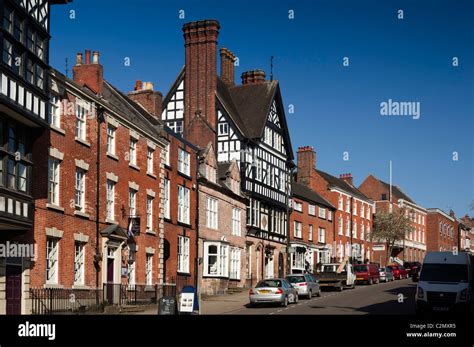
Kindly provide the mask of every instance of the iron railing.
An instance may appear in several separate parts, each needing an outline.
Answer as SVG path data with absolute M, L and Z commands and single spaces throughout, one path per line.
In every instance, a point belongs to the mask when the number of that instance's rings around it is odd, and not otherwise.
M 97 303 L 96 298 L 102 298 L 102 289 L 81 289 L 49 288 L 30 288 L 30 295 L 32 303 L 32 314 L 37 315 L 58 314 L 62 314 L 82 312 L 92 308 L 97 308 Z

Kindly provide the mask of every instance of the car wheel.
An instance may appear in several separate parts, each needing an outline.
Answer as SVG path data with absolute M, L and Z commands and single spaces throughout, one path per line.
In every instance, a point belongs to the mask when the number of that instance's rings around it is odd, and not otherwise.
M 281 305 L 284 307 L 287 307 L 288 305 L 288 296 L 285 296 L 284 300 Z
M 371 277 L 368 282 L 368 285 L 372 285 L 373 283 L 373 281 Z
M 321 291 L 321 289 L 319 289 L 316 295 L 318 296 L 316 297 L 321 297 L 322 296 Z

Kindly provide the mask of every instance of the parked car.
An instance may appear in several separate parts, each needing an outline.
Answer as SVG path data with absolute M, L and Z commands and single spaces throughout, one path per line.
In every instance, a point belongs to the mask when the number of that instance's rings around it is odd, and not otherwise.
M 319 281 L 310 274 L 295 274 L 285 277 L 291 285 L 296 288 L 299 296 L 304 296 L 311 300 L 313 295 L 321 296 L 321 291 Z
M 422 267 L 414 266 L 413 268 L 412 266 L 412 271 L 411 275 L 413 283 L 414 282 L 418 282 L 419 280 L 419 276 L 421 268 Z
M 416 312 L 421 313 L 428 311 L 461 311 L 465 312 L 473 309 L 472 304 L 473 297 L 472 287 L 474 284 L 474 274 L 469 256 L 465 253 L 454 254 L 453 252 L 429 252 L 425 257 L 421 270 L 416 295 Z
M 317 275 L 320 287 L 329 287 L 337 289 L 338 291 L 342 291 L 345 288 L 354 288 L 355 284 L 356 276 L 353 269 L 353 265 L 349 263 L 346 258 L 341 264 L 335 263 L 326 264 L 322 265 L 321 270 Z
M 397 265 L 390 265 L 387 267 L 390 267 L 393 273 L 394 279 L 399 280 L 408 278 L 408 274 L 404 267 Z
M 407 270 L 409 278 L 410 277 L 412 277 L 414 267 L 415 268 L 421 268 L 421 263 L 419 262 L 404 262 L 404 263 L 403 267 Z
M 285 307 L 290 303 L 298 303 L 298 292 L 286 279 L 282 278 L 275 278 L 273 279 L 268 279 L 260 281 L 255 287 L 249 290 L 249 295 L 250 305 L 261 303 L 278 303 Z
M 379 271 L 380 281 L 387 282 L 395 281 L 394 280 L 394 278 L 393 273 L 390 267 L 381 267 L 383 268 L 379 268 Z
M 374 264 L 356 264 L 358 265 L 354 265 L 354 271 L 356 275 L 356 281 L 360 283 L 361 282 L 371 285 L 374 283 L 378 284 L 380 281 L 380 277 L 378 267 Z

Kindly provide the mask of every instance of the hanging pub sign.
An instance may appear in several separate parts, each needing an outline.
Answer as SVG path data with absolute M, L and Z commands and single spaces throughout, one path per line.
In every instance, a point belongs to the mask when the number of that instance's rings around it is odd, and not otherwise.
M 138 217 L 129 217 L 128 222 L 128 235 L 130 239 L 132 236 L 136 236 L 140 234 L 140 218 Z

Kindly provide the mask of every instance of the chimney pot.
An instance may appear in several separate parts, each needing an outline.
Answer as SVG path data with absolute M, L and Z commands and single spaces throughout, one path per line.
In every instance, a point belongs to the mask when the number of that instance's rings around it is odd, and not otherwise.
M 138 80 L 136 82 L 135 89 L 133 90 L 137 91 L 141 90 L 141 82 L 142 81 Z
M 83 54 L 81 53 L 77 53 L 76 58 L 76 65 L 79 66 L 83 64 Z
M 90 50 L 86 50 L 85 52 L 86 60 L 86 65 L 90 65 L 91 61 L 91 52 Z
M 260 84 L 264 82 L 265 82 L 265 72 L 262 70 L 254 70 L 245 72 L 241 75 L 242 83 L 243 85 L 254 84 Z
M 99 64 L 99 53 L 98 51 L 94 51 L 93 54 L 93 64 Z

